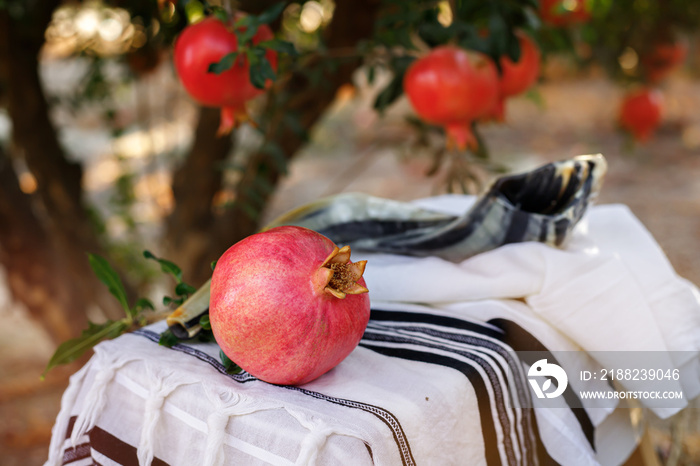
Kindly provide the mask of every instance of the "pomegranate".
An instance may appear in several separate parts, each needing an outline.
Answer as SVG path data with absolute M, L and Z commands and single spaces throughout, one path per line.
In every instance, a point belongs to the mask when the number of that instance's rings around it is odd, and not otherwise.
M 498 96 L 498 75 L 495 66 L 489 57 L 481 53 L 468 51 L 452 46 L 442 46 L 434 49 L 428 54 L 414 62 L 408 69 L 403 81 L 404 89 L 413 107 L 420 117 L 430 123 L 445 127 L 449 144 L 461 149 L 468 147 L 475 148 L 477 143 L 471 131 L 471 122 L 486 114 L 494 105 Z
M 501 72 L 499 83 L 499 96 L 492 110 L 486 115 L 486 119 L 493 119 L 497 121 L 503 121 L 505 109 L 505 99 L 523 92 L 530 88 L 536 81 L 539 75 L 540 67 L 540 53 L 539 49 L 533 40 L 529 36 L 519 31 L 515 33 L 519 42 L 521 53 L 518 62 L 513 62 L 506 54 L 500 58 Z
M 684 42 L 671 40 L 667 42 L 661 42 L 654 45 L 649 53 L 643 56 L 640 61 L 645 75 L 648 82 L 653 83 L 658 83 L 664 79 L 685 60 L 689 46 Z
M 174 65 L 181 82 L 188 93 L 194 100 L 203 105 L 223 108 L 219 134 L 229 133 L 237 121 L 248 119 L 244 103 L 264 92 L 251 84 L 249 77 L 249 63 L 244 55 L 238 56 L 233 66 L 229 69 L 219 74 L 208 72 L 209 66 L 220 61 L 227 54 L 238 51 L 238 40 L 231 27 L 213 16 L 185 28 L 175 42 L 174 51 Z M 274 38 L 272 32 L 268 26 L 261 24 L 252 40 L 254 44 Z M 277 66 L 277 53 L 268 49 L 265 55 L 275 71 Z
M 292 226 L 281 226 L 248 237 L 229 248 L 218 261 L 212 276 L 210 304 L 210 320 L 213 333 L 223 352 L 241 367 L 259 379 L 275 384 L 296 385 L 311 381 L 338 365 L 358 344 L 368 323 L 370 311 L 369 299 L 362 275 L 367 261 L 351 263 L 349 246 L 339 249 L 330 239 L 309 229 Z
M 558 27 L 563 27 L 574 24 L 587 22 L 590 18 L 590 13 L 586 5 L 586 0 L 541 0 L 540 3 L 539 13 L 543 23 Z
M 661 117 L 663 100 L 661 93 L 657 90 L 652 90 L 647 88 L 643 88 L 625 95 L 621 108 L 619 119 L 621 126 L 632 134 L 634 138 L 641 142 L 645 142 L 650 138 L 654 131 L 658 127 Z

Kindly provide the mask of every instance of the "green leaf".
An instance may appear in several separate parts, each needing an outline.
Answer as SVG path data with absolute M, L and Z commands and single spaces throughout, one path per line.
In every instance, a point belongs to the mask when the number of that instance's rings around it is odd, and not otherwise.
M 187 296 L 192 294 L 196 292 L 196 288 L 186 283 L 182 282 L 176 285 L 175 292 L 178 296 Z
M 231 52 L 224 56 L 219 62 L 210 64 L 207 71 L 209 73 L 220 74 L 232 68 L 236 62 L 238 56 L 238 52 Z
M 240 17 L 235 21 L 234 25 L 236 29 L 249 27 L 250 25 L 258 23 L 257 17 L 253 15 L 245 15 Z
M 429 22 L 421 23 L 418 27 L 418 33 L 421 39 L 432 48 L 446 43 L 453 37 L 453 29 L 445 27 L 437 21 L 433 22 Z
M 78 358 L 105 338 L 114 338 L 125 332 L 129 326 L 125 320 L 109 321 L 103 324 L 95 324 L 89 321 L 89 327 L 82 332 L 81 336 L 67 341 L 61 344 L 57 349 L 49 361 L 41 377 L 43 379 L 50 370 L 58 365 L 70 363 Z
M 489 21 L 490 54 L 492 58 L 497 59 L 501 56 L 507 53 L 508 37 L 509 31 L 503 17 L 498 14 L 494 14 L 490 16 Z
M 276 79 L 276 75 L 268 59 L 264 56 L 256 63 L 251 63 L 249 74 L 251 83 L 257 88 L 264 89 L 267 79 L 274 80 Z
M 155 308 L 153 304 L 149 299 L 145 298 L 140 298 L 135 304 L 132 308 L 132 311 L 134 316 L 140 312 L 146 309 L 155 310 Z
M 507 38 L 506 52 L 508 56 L 513 62 L 517 63 L 520 59 L 521 54 L 521 50 L 518 38 L 513 34 L 509 34 Z
M 164 296 L 162 301 L 164 306 L 168 306 L 172 304 L 179 305 L 177 306 L 181 305 L 184 301 L 184 298 L 174 299 L 168 296 Z
M 164 346 L 170 348 L 181 341 L 168 329 L 167 329 L 161 333 L 159 340 L 159 345 Z
M 293 43 L 291 42 L 279 39 L 270 39 L 272 40 L 263 41 L 258 43 L 257 46 L 267 49 L 271 49 L 283 54 L 286 54 L 292 56 L 298 56 L 299 54 L 296 49 Z
M 225 369 L 227 373 L 232 374 L 237 374 L 242 372 L 242 368 L 240 368 L 237 364 L 227 357 L 223 350 L 220 350 L 219 356 Z
M 259 24 L 255 24 L 248 26 L 244 31 L 236 31 L 236 34 L 240 42 L 244 47 L 250 45 L 254 36 L 258 33 Z
M 217 260 L 211 262 L 210 266 L 212 270 L 213 271 L 214 271 L 217 263 Z
M 197 341 L 204 343 L 216 343 L 216 340 L 211 330 L 202 330 L 197 336 Z
M 160 264 L 162 272 L 172 275 L 175 279 L 177 283 L 182 283 L 182 272 L 180 268 L 175 264 L 170 261 L 163 259 L 158 258 L 149 251 L 143 251 L 143 256 L 148 259 L 151 259 L 156 261 Z
M 199 323 L 201 327 L 205 330 L 211 330 L 211 326 L 209 314 L 204 314 L 206 315 L 201 316 Z
M 377 96 L 374 103 L 374 108 L 381 113 L 392 103 L 402 95 L 403 91 L 403 82 L 404 72 L 395 76 L 390 82 Z
M 403 91 L 403 79 L 406 71 L 416 58 L 412 56 L 400 56 L 392 59 L 390 64 L 394 72 L 394 77 L 386 87 L 378 95 L 374 103 L 374 108 L 381 113 L 392 103 L 402 95 Z
M 213 5 L 215 6 L 210 6 L 211 11 L 213 16 L 225 23 L 228 23 L 229 19 L 229 16 L 225 9 L 219 6 Z
M 285 2 L 280 2 L 275 4 L 269 8 L 259 15 L 257 17 L 257 21 L 263 24 L 268 24 L 277 19 L 284 9 L 286 5 L 285 6 Z
M 371 66 L 367 67 L 367 80 L 368 84 L 373 84 L 376 76 L 376 67 L 374 66 Z
M 120 303 L 127 314 L 130 315 L 130 311 L 127 300 L 126 292 L 122 282 L 117 273 L 103 257 L 95 254 L 88 254 L 90 265 L 99 280 L 108 287 L 110 293 L 117 298 Z

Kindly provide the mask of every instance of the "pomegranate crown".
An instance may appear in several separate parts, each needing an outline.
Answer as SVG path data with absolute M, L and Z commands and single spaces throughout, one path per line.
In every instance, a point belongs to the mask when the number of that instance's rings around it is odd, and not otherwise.
M 344 299 L 349 294 L 358 294 L 367 293 L 368 289 L 358 283 L 364 272 L 367 260 L 351 263 L 350 258 L 351 250 L 349 246 L 345 246 L 341 248 L 336 247 L 322 263 L 321 268 L 327 277 L 324 290 L 325 291 L 340 299 Z

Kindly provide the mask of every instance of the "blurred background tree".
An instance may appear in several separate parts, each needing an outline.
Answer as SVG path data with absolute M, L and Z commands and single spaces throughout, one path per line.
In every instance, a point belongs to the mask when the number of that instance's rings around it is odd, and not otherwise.
M 668 72 L 685 60 L 691 32 L 700 24 L 700 6 L 694 2 L 651 0 L 516 0 L 468 1 L 314 0 L 279 4 L 273 1 L 123 0 L 98 1 L 0 0 L 0 110 L 10 122 L 7 140 L 0 141 L 0 258 L 13 297 L 24 304 L 57 342 L 76 335 L 90 318 L 116 318 L 122 311 L 90 270 L 86 252 L 102 254 L 118 267 L 131 297 L 141 292 L 156 279 L 140 254 L 143 249 L 153 249 L 181 265 L 186 282 L 197 286 L 211 276 L 210 264 L 230 245 L 256 231 L 270 199 L 293 158 L 308 142 L 312 129 L 359 71 L 371 85 L 379 74 L 390 75 L 373 105 L 381 114 L 403 94 L 405 71 L 434 48 L 450 44 L 485 55 L 503 77 L 505 59 L 517 63 L 521 55 L 520 30 L 535 38 L 544 55 L 565 52 L 582 66 L 602 66 L 620 84 L 661 85 Z M 173 42 L 183 29 L 209 15 L 232 17 L 237 10 L 257 19 L 266 14 L 276 37 L 292 43 L 296 54 L 277 43 L 262 47 L 278 48 L 279 63 L 276 72 L 257 66 L 250 78 L 263 82 L 274 77 L 274 83 L 247 107 L 255 125 L 243 124 L 227 136 L 218 136 L 220 109 L 200 106 L 191 116 L 173 98 L 182 88 L 139 86 L 165 67 L 172 73 Z M 480 144 L 470 150 L 445 149 L 445 133 L 441 125 L 411 117 L 417 143 L 430 145 L 433 158 L 431 173 L 445 172 L 445 189 L 476 189 L 474 165 L 488 160 L 487 142 L 478 133 L 484 119 L 469 122 Z M 103 179 L 85 180 L 85 165 L 90 163 L 90 138 L 68 131 L 69 122 L 87 115 L 109 130 L 113 151 L 111 158 L 100 162 Z M 81 79 L 62 86 L 60 77 L 41 73 L 41 60 L 61 60 Z M 110 186 L 101 202 L 89 199 L 85 191 L 90 183 Z M 66 139 L 78 139 L 84 153 L 68 153 Z M 138 102 L 124 102 L 125 88 L 136 88 Z M 190 125 L 179 126 L 172 117 L 183 112 Z M 136 202 L 138 192 L 152 200 L 146 208 Z M 158 226 L 144 230 L 144 217 Z M 150 182 L 165 177 L 168 187 Z

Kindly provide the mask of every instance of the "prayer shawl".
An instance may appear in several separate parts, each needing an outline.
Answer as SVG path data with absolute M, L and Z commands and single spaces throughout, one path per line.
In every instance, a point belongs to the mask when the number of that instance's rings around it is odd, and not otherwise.
M 591 207 L 563 250 L 536 243 L 510 244 L 455 264 L 436 257 L 412 257 L 384 254 L 364 254 L 369 263 L 365 275 L 371 298 L 371 319 L 359 347 L 337 367 L 311 383 L 299 387 L 277 386 L 260 381 L 246 373 L 228 374 L 219 360 L 219 347 L 213 343 L 181 343 L 170 349 L 157 345 L 158 335 L 167 327 L 161 322 L 96 346 L 94 358 L 72 377 L 54 428 L 47 465 L 128 464 L 213 465 L 233 464 L 444 465 L 620 464 L 634 448 L 639 426 L 632 425 L 631 408 L 575 398 L 577 381 L 571 379 L 560 408 L 535 407 L 526 374 L 531 363 L 519 357 L 526 350 L 546 353 L 571 373 L 604 367 L 609 361 L 586 358 L 571 363 L 555 360 L 559 351 L 575 351 L 584 354 L 601 351 L 667 351 L 674 367 L 692 375 L 680 383 L 688 400 L 700 393 L 698 354 L 700 350 L 700 301 L 695 287 L 677 276 L 650 234 L 624 205 Z M 444 196 L 418 202 L 423 207 L 451 214 L 463 212 L 475 199 L 468 196 Z M 651 408 L 665 418 L 681 408 Z

